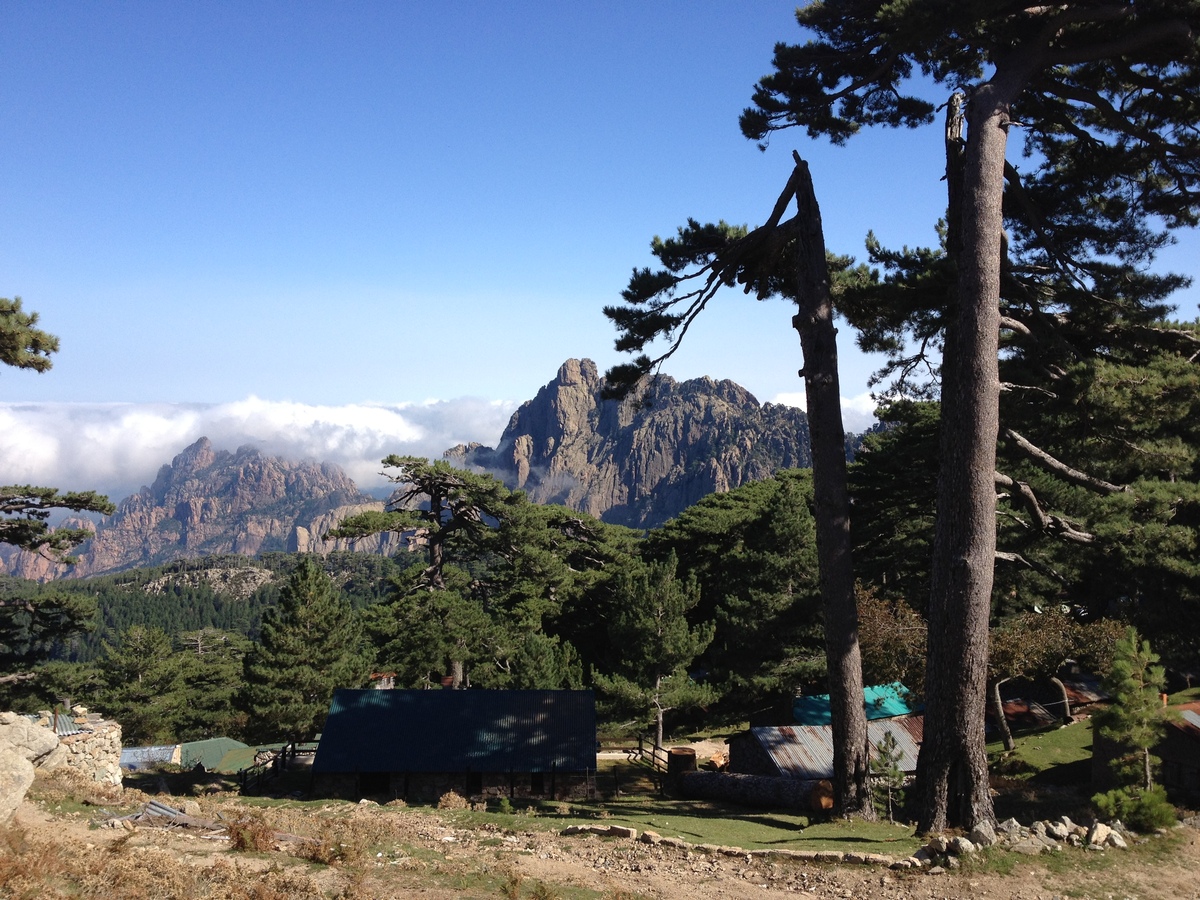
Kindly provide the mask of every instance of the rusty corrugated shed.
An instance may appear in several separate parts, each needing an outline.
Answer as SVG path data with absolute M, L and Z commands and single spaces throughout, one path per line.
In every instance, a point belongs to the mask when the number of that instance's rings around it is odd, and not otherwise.
M 1194 739 L 1200 740 L 1200 702 L 1191 702 L 1172 708 L 1180 716 L 1168 722 Z
M 1069 679 L 1065 678 L 1060 678 L 1072 706 L 1083 706 L 1111 699 L 1103 689 L 1098 679 L 1079 677 Z
M 535 772 L 595 770 L 596 763 L 595 703 L 592 691 L 520 690 L 337 690 L 314 761 L 314 773 L 375 772 Z
M 1058 723 L 1059 719 L 1043 706 L 1035 701 L 1017 698 L 1003 701 L 1002 706 L 1006 720 L 1013 725 L 1024 727 L 1044 727 Z
M 806 780 L 831 779 L 833 775 L 833 746 L 831 726 L 809 725 L 765 727 L 750 728 L 751 733 L 767 753 L 781 776 Z M 923 732 L 923 715 L 913 715 L 867 721 L 868 739 L 874 753 L 885 734 L 892 734 L 901 753 L 900 768 L 906 772 L 914 772 Z

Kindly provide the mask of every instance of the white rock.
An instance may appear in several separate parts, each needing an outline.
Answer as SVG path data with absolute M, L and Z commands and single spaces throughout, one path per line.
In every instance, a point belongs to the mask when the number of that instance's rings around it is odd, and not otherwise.
M 1089 845 L 1103 846 L 1107 840 L 1112 831 L 1107 825 L 1097 822 L 1092 825 L 1088 832 L 1085 842 Z
M 968 838 L 976 845 L 982 847 L 988 847 L 994 845 L 997 840 L 996 830 L 990 822 L 984 821 L 975 826 Z
M 7 741 L 0 741 L 0 824 L 7 823 L 24 798 L 34 778 L 34 766 L 19 750 Z
M 959 836 L 954 838 L 950 841 L 948 846 L 949 852 L 956 856 L 974 854 L 978 848 L 967 838 Z
M 1066 840 L 1071 832 L 1070 827 L 1060 821 L 1046 822 L 1046 833 L 1057 840 Z
M 59 746 L 59 738 L 51 729 L 41 727 L 25 717 L 9 712 L 0 714 L 0 740 L 5 740 L 28 761 L 36 765 Z

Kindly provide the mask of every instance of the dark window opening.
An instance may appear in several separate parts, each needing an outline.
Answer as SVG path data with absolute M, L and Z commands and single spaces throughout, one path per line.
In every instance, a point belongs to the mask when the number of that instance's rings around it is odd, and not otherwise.
M 483 787 L 482 773 L 468 772 L 466 778 L 466 791 L 468 795 L 477 795 L 482 793 Z
M 532 795 L 541 795 L 545 793 L 544 773 L 539 772 L 531 773 L 530 780 L 530 790 Z
M 390 789 L 390 778 L 388 772 L 368 772 L 359 774 L 359 792 L 365 795 L 379 795 L 388 793 Z

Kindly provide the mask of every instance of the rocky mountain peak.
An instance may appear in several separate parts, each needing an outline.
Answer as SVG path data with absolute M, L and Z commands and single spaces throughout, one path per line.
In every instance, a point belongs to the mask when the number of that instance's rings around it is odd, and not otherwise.
M 491 472 L 512 487 L 525 490 L 535 502 L 565 504 L 615 523 L 641 527 L 657 526 L 711 492 L 728 490 L 747 481 L 768 477 L 780 468 L 811 466 L 806 415 L 797 409 L 769 404 L 761 406 L 751 393 L 731 381 L 702 378 L 680 382 L 663 375 L 654 380 L 643 398 L 621 402 L 601 398 L 604 383 L 593 361 L 569 359 L 559 368 L 557 376 L 515 412 L 495 448 L 461 444 L 444 455 L 455 464 Z
M 161 468 L 153 484 L 120 501 L 115 514 L 95 527 L 95 536 L 77 548 L 77 564 L 69 569 L 32 554 L 10 555 L 0 562 L 0 570 L 43 581 L 59 577 L 82 577 L 134 567 L 158 565 L 175 559 L 225 553 L 251 556 L 270 550 L 323 552 L 350 548 L 347 542 L 325 542 L 321 536 L 341 519 L 356 512 L 384 508 L 382 503 L 361 492 L 338 466 L 266 456 L 257 447 L 244 446 L 233 452 L 215 449 L 207 438 L 200 438 Z M 355 542 L 354 550 L 394 552 L 399 546 L 398 537 L 385 536 Z

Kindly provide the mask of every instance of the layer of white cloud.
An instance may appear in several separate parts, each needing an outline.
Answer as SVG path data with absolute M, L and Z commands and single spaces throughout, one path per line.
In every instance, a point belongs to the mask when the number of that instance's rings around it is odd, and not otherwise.
M 842 397 L 843 424 L 846 431 L 859 434 L 876 424 L 875 415 L 877 403 L 869 391 L 853 397 Z M 802 391 L 777 394 L 770 402 L 806 409 L 806 393 Z
M 321 406 L 250 398 L 226 404 L 126 404 L 0 403 L 0 483 L 51 485 L 66 490 L 98 489 L 117 500 L 152 482 L 159 468 L 200 437 L 208 437 L 217 449 L 234 450 L 248 444 L 270 455 L 337 463 L 366 491 L 387 483 L 379 474 L 381 458 L 391 453 L 436 457 L 455 444 L 476 441 L 494 446 L 516 405 L 512 402 L 465 398 L 416 404 Z

